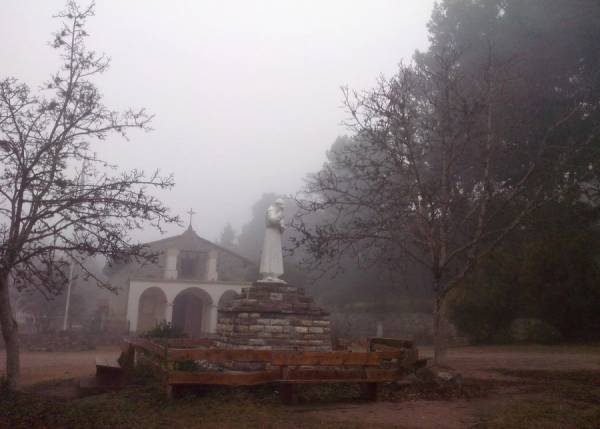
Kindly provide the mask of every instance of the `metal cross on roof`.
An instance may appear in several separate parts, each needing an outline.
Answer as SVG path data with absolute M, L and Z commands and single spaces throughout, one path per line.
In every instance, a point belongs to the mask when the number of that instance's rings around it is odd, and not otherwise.
M 191 207 L 190 210 L 187 212 L 186 212 L 189 216 L 189 226 L 191 229 L 192 223 L 192 218 L 196 213 L 196 211 L 195 213 Z

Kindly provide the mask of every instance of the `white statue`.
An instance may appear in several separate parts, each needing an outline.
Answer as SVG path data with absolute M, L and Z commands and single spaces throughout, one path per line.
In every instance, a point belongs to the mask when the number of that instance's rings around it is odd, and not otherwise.
M 281 236 L 284 229 L 283 215 L 284 203 L 282 199 L 278 199 L 267 209 L 266 216 L 266 230 L 260 264 L 260 274 L 262 282 L 275 282 L 286 283 L 279 278 L 283 273 L 282 243 Z

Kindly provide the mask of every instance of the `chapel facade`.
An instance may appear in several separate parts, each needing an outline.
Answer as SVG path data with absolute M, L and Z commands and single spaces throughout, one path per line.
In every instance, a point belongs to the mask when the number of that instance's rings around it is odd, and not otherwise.
M 197 338 L 216 332 L 218 309 L 224 305 L 251 284 L 249 280 L 256 275 L 256 267 L 253 262 L 231 251 L 198 236 L 190 225 L 183 234 L 148 243 L 149 250 L 158 254 L 158 260 L 154 263 L 141 264 L 136 262 L 111 266 L 105 270 L 113 286 L 118 288 L 119 294 L 113 297 L 109 305 L 110 318 L 128 332 L 138 334 L 148 331 L 162 321 L 170 322 L 176 327 L 181 329 L 191 338 Z

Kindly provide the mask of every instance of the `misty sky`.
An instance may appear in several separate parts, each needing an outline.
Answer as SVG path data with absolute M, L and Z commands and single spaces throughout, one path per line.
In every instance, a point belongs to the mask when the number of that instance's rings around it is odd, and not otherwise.
M 112 57 L 112 68 L 97 81 L 109 108 L 144 107 L 156 115 L 151 133 L 132 133 L 128 142 L 114 137 L 95 149 L 102 157 L 125 168 L 159 169 L 175 175 L 176 188 L 160 198 L 187 222 L 185 213 L 191 206 L 198 213 L 194 218 L 194 227 L 199 234 L 214 240 L 228 220 L 237 231 L 249 219 L 251 206 L 264 192 L 293 193 L 299 189 L 306 174 L 319 169 L 325 158 L 325 152 L 337 136 L 346 133 L 341 123 L 347 116 L 342 108 L 341 85 L 363 90 L 372 87 L 379 74 L 392 75 L 401 60 L 409 60 L 415 49 L 424 49 L 427 43 L 426 26 L 434 0 L 275 0 L 271 1 L 97 0 L 96 15 L 89 23 L 89 46 Z M 51 16 L 64 7 L 63 0 L 0 0 L 0 78 L 14 76 L 37 88 L 58 65 L 57 54 L 46 44 L 60 23 Z M 153 239 L 160 238 L 157 232 L 149 232 L 138 238 Z M 172 227 L 169 232 L 176 233 L 180 228 Z

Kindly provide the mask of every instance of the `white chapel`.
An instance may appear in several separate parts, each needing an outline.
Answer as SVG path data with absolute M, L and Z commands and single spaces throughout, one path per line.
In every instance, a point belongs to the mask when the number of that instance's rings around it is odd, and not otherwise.
M 256 276 L 256 267 L 253 262 L 231 251 L 198 236 L 190 225 L 181 235 L 173 236 L 147 244 L 150 250 L 159 254 L 157 262 L 144 264 L 136 263 L 118 264 L 106 268 L 105 272 L 109 277 L 112 284 L 118 288 L 119 294 L 111 298 L 107 306 L 108 316 L 114 326 L 119 326 L 132 333 L 143 333 L 162 321 L 166 321 L 181 329 L 192 339 L 216 332 L 217 312 L 218 308 L 251 284 L 250 280 Z

